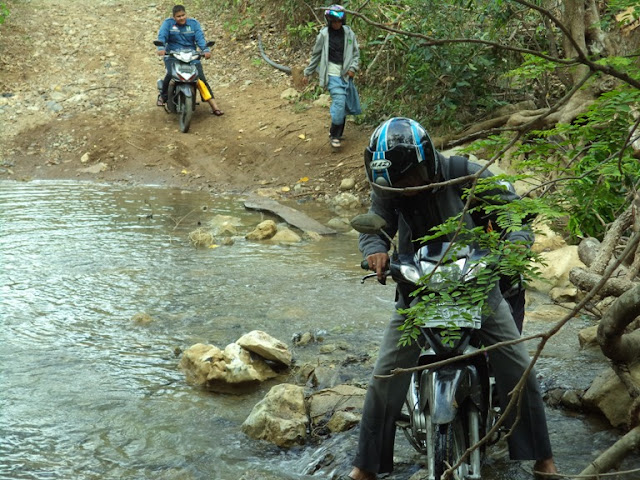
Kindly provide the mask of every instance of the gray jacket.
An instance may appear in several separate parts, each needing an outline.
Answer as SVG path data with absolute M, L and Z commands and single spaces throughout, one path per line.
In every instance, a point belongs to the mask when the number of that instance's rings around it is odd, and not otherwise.
M 319 86 L 324 88 L 328 84 L 329 42 L 329 38 L 328 27 L 323 27 L 317 36 L 315 44 L 311 54 L 311 58 L 309 64 L 304 71 L 304 76 L 310 76 L 317 70 L 319 77 Z M 348 80 L 347 73 L 349 71 L 357 72 L 359 68 L 359 47 L 354 33 L 350 27 L 343 25 L 343 29 L 345 34 L 343 64 L 341 73 L 344 80 Z
M 463 210 L 465 202 L 461 199 L 461 187 L 457 185 L 450 185 L 434 191 L 427 191 L 414 196 L 389 199 L 383 199 L 373 191 L 372 196 L 372 203 L 369 211 L 377 214 L 384 218 L 387 225 L 385 229 L 391 239 L 398 232 L 398 250 L 400 254 L 413 254 L 419 246 L 416 239 L 426 236 L 431 228 L 458 214 Z M 376 253 L 388 252 L 390 248 L 390 241 L 382 235 L 360 234 L 359 239 L 359 247 L 365 258 L 369 255 Z M 533 244 L 534 234 L 528 227 L 506 234 L 506 240 L 512 242 L 519 241 L 529 245 Z M 443 176 L 443 181 L 453 179 L 450 159 L 438 153 L 438 158 Z M 490 219 L 473 218 L 468 213 L 464 215 L 467 228 L 478 226 Z M 516 194 L 501 190 L 499 194 L 500 202 L 508 203 L 519 198 Z M 469 161 L 467 168 L 468 174 L 473 174 L 480 170 L 481 166 Z M 494 191 L 478 194 L 479 198 L 497 195 Z M 486 169 L 481 177 L 489 177 L 493 175 Z M 486 199 L 492 203 L 496 201 Z

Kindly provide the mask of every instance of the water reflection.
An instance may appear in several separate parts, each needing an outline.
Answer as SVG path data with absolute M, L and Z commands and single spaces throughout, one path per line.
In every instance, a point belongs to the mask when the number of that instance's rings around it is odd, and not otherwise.
M 247 396 L 212 395 L 186 385 L 175 352 L 201 341 L 223 347 L 251 329 L 261 329 L 287 342 L 296 332 L 325 329 L 330 340 L 357 346 L 376 342 L 392 307 L 393 285 L 360 284 L 359 257 L 354 236 L 342 235 L 287 247 L 246 242 L 242 236 L 265 217 L 261 213 L 245 210 L 238 199 L 169 189 L 56 182 L 0 183 L 0 383 L 0 479 L 234 479 L 249 471 L 258 479 L 270 473 L 273 478 L 330 478 L 337 468 L 317 466 L 317 459 L 329 451 L 339 465 L 347 465 L 354 449 L 355 435 L 336 436 L 320 449 L 313 447 L 282 451 L 273 446 L 247 439 L 239 428 L 257 401 L 263 397 L 270 384 Z M 611 444 L 615 436 L 601 428 L 552 411 L 550 427 L 560 466 L 575 473 L 593 457 L 592 449 Z M 188 234 L 218 214 L 240 217 L 243 225 L 234 245 L 198 250 L 189 243 Z M 399 436 L 397 479 L 408 479 L 419 460 Z M 488 478 L 530 478 L 521 466 L 502 461 L 492 468 Z M 544 376 L 563 368 L 551 356 L 541 370 Z M 149 324 L 138 324 L 131 319 L 142 311 L 154 320 Z

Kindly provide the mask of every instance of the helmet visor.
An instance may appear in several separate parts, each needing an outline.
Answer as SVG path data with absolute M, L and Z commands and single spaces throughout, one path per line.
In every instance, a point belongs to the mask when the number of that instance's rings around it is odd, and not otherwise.
M 345 17 L 345 13 L 344 11 L 334 10 L 326 10 L 325 13 L 325 17 L 329 20 L 335 20 L 344 22 Z
M 378 150 L 373 150 L 369 147 L 366 148 L 364 153 L 366 170 L 369 181 L 374 184 L 386 187 L 392 187 L 404 177 L 408 174 L 414 174 L 419 175 L 422 182 L 427 182 L 432 181 L 428 177 L 426 168 L 414 168 L 434 161 L 433 152 L 431 146 L 427 141 L 417 145 L 405 144 L 398 144 L 387 150 L 382 151 Z

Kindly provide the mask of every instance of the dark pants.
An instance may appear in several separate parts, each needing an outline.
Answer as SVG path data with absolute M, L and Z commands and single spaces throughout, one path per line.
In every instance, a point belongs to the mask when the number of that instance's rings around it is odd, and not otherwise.
M 399 347 L 398 342 L 402 332 L 397 328 L 404 323 L 404 317 L 395 312 L 382 338 L 379 354 L 365 399 L 360 429 L 358 451 L 353 464 L 364 471 L 375 473 L 391 472 L 393 468 L 393 455 L 396 427 L 395 423 L 401 412 L 411 374 L 398 375 L 380 380 L 376 375 L 387 375 L 395 368 L 415 367 L 420 350 L 415 342 L 406 347 Z M 508 440 L 511 459 L 516 460 L 540 460 L 552 457 L 544 407 L 535 372 L 533 370 L 527 379 L 519 409 L 521 416 L 516 425 L 512 426 L 513 418 L 507 420 L 506 425 L 514 427 Z M 495 375 L 501 407 L 505 408 L 509 400 L 508 393 L 512 391 L 530 362 L 526 347 L 522 343 L 504 347 L 487 352 Z M 479 339 L 487 346 L 503 341 L 520 338 L 508 306 L 498 288 L 494 289 L 488 299 L 494 314 L 484 319 Z M 402 301 L 396 307 L 406 307 Z
M 514 278 L 502 277 L 499 283 L 499 286 L 502 293 L 510 308 L 514 321 L 519 332 L 522 333 L 525 313 L 525 305 L 526 301 L 525 296 L 525 290 L 520 278 Z
M 162 100 L 166 102 L 168 97 L 168 89 L 171 79 L 171 72 L 173 63 L 177 61 L 171 57 L 167 57 L 164 59 L 166 70 L 166 74 L 163 81 L 161 94 Z M 206 79 L 201 62 L 197 61 L 195 65 L 197 69 L 199 79 L 204 83 L 208 90 L 212 98 L 214 98 L 213 92 L 211 88 Z
M 521 289 L 518 293 L 506 299 L 510 307 L 513 318 L 519 333 L 522 333 L 523 328 L 523 324 L 525 313 L 525 290 Z

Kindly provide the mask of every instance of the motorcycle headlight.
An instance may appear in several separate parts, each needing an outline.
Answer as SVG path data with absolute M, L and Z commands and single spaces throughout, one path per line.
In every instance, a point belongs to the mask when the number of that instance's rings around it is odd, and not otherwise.
M 439 266 L 428 279 L 427 284 L 432 290 L 440 290 L 444 285 L 458 282 L 462 276 L 462 272 L 465 263 L 465 259 L 460 259 L 453 263 Z
M 420 273 L 416 267 L 409 265 L 400 265 L 400 272 L 404 278 L 413 283 L 416 284 L 418 283 L 421 277 Z
M 191 65 L 179 65 L 176 70 L 178 75 L 180 79 L 187 82 L 192 80 L 195 76 L 197 72 L 196 67 Z
M 193 53 L 190 51 L 186 51 L 184 52 L 180 52 L 175 54 L 176 58 L 183 62 L 188 63 L 193 59 Z
M 182 74 L 186 75 L 195 73 L 197 70 L 195 66 L 191 65 L 178 65 L 177 67 L 177 71 Z
M 480 271 L 486 268 L 487 268 L 487 264 L 484 262 L 479 262 L 474 265 L 466 272 L 464 276 L 466 281 L 471 280 L 477 277 Z

